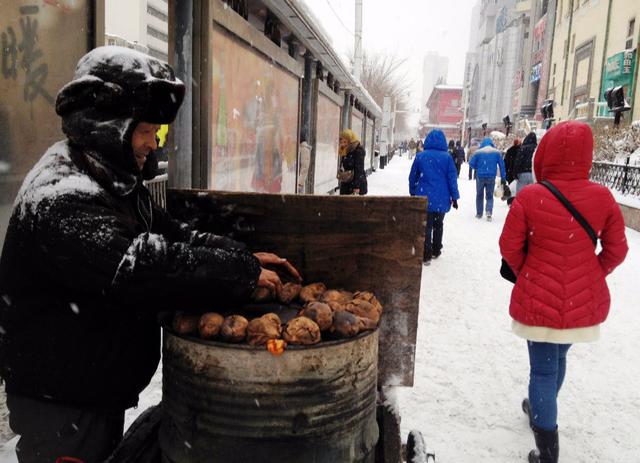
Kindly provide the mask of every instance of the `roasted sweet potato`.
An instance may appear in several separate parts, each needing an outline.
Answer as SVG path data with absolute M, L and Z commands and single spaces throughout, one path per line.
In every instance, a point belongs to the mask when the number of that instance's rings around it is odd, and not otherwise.
M 174 331 L 179 334 L 191 334 L 197 332 L 199 323 L 200 317 L 197 315 L 186 314 L 182 312 L 177 312 L 174 316 L 172 326 Z
M 317 300 L 327 289 L 324 283 L 318 282 L 304 286 L 301 290 L 299 296 L 300 300 L 305 303 Z
M 288 304 L 297 298 L 301 291 L 302 285 L 290 282 L 286 283 L 279 288 L 277 292 L 277 296 L 278 300 L 284 304 Z
M 374 305 L 362 299 L 355 299 L 348 304 L 347 303 L 346 310 L 352 313 L 357 316 L 370 319 L 374 321 L 377 324 L 380 318 L 380 314 Z
M 268 302 L 273 301 L 274 297 L 274 293 L 268 288 L 264 287 L 258 287 L 254 292 L 252 298 L 256 302 Z
M 361 317 L 356 317 L 358 321 L 359 327 L 359 332 L 370 331 L 372 331 L 376 329 L 378 325 L 377 323 L 370 319 Z
M 354 299 L 359 299 L 364 300 L 372 304 L 376 309 L 381 316 L 383 307 L 373 293 L 367 291 L 363 291 L 354 293 Z
M 331 308 L 333 312 L 344 311 L 346 310 L 347 306 L 347 304 L 336 301 L 331 301 L 327 302 L 327 304 Z
M 359 333 L 360 323 L 357 317 L 351 313 L 346 311 L 340 311 L 338 312 L 334 312 L 333 317 L 333 323 L 330 332 L 339 337 L 351 337 L 355 336 Z
M 283 337 L 289 344 L 310 345 L 318 343 L 321 339 L 320 328 L 314 321 L 306 317 L 298 317 L 291 320 L 287 323 L 283 332 Z
M 300 315 L 308 318 L 317 323 L 321 331 L 325 331 L 329 329 L 333 322 L 333 312 L 327 304 L 318 301 L 314 301 L 307 304 L 300 313 Z
M 280 317 L 273 313 L 268 313 L 260 317 L 254 319 L 248 324 L 247 331 L 247 340 L 249 344 L 254 346 L 265 345 L 271 339 L 279 339 L 281 336 L 282 330 Z
M 220 332 L 222 325 L 224 321 L 224 317 L 217 313 L 212 312 L 210 313 L 206 313 L 202 315 L 199 320 L 198 330 L 202 339 L 212 339 L 218 336 Z
M 240 315 L 232 315 L 225 318 L 221 328 L 221 335 L 224 340 L 228 342 L 232 342 L 236 343 L 245 340 L 248 324 L 248 320 L 244 317 Z
M 330 289 L 321 294 L 320 301 L 327 303 L 333 301 L 343 304 L 350 302 L 353 298 L 353 293 L 347 291 L 341 290 Z

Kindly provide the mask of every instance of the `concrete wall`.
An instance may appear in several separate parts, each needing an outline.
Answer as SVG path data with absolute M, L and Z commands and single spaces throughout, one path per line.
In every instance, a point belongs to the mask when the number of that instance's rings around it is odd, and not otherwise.
M 621 204 L 620 206 L 624 219 L 626 226 L 640 232 L 640 209 Z

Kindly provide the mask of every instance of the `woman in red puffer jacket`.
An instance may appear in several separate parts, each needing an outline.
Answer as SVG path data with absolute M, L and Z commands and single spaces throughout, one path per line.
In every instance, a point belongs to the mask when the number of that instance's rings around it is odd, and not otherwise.
M 534 158 L 534 170 L 537 181 L 550 181 L 583 216 L 598 235 L 602 249 L 597 255 L 589 235 L 574 217 L 547 188 L 539 184 L 529 185 L 517 195 L 508 214 L 500 239 L 500 250 L 504 259 L 518 277 L 511 296 L 510 311 L 514 333 L 528 341 L 530 368 L 529 397 L 523 403 L 523 408 L 529 414 L 537 448 L 529 454 L 529 462 L 558 462 L 557 396 L 564 378 L 567 351 L 573 343 L 596 341 L 599 336 L 599 325 L 606 320 L 610 305 L 610 296 L 605 277 L 622 263 L 628 250 L 624 221 L 619 207 L 608 188 L 589 181 L 593 150 L 593 137 L 590 127 L 583 123 L 569 121 L 557 125 L 543 137 Z

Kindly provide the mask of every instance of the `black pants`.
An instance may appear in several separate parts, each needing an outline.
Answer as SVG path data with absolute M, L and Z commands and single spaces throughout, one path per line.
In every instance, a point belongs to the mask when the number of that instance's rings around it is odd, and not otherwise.
M 469 165 L 468 176 L 469 180 L 473 180 L 471 179 L 476 177 L 475 176 L 474 169 L 472 169 Z
M 439 255 L 442 248 L 443 224 L 445 213 L 427 212 L 427 219 L 425 235 L 425 240 L 423 260 L 429 260 L 434 255 Z
M 21 437 L 16 446 L 16 452 L 19 463 L 53 463 L 60 457 L 73 457 L 87 463 L 101 463 L 112 453 L 122 439 L 124 423 L 124 411 L 115 413 L 105 412 L 94 412 L 9 394 L 7 394 L 7 406 L 9 410 L 9 422 L 11 429 Z

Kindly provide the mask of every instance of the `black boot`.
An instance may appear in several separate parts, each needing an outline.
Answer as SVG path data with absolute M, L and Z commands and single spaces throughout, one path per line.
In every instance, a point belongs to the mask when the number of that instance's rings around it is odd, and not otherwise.
M 553 431 L 544 430 L 532 425 L 537 450 L 532 450 L 529 454 L 529 463 L 557 463 L 559 456 L 559 441 L 557 429 Z

